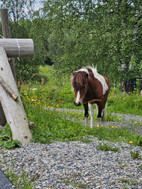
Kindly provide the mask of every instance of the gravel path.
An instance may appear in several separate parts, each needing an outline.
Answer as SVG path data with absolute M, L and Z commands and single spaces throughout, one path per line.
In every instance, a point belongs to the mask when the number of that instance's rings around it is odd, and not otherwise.
M 79 189 L 83 188 L 88 189 L 142 189 L 142 159 L 132 159 L 131 155 L 131 151 L 136 152 L 138 151 L 142 158 L 142 147 L 135 147 L 129 144 L 123 143 L 113 143 L 109 141 L 99 141 L 97 138 L 91 137 L 92 143 L 84 143 L 79 141 L 73 142 L 56 142 L 49 144 L 44 144 L 32 143 L 23 147 L 10 150 L 2 149 L 0 151 L 0 164 L 2 171 L 6 170 L 6 166 L 4 162 L 4 158 L 7 165 L 11 170 L 14 164 L 15 173 L 20 175 L 24 169 L 28 176 L 31 180 L 35 179 L 35 185 L 34 189 Z M 110 146 L 114 147 L 118 147 L 120 149 L 118 152 L 110 151 L 103 151 L 99 149 L 99 144 L 106 143 Z M 123 124 L 130 123 L 130 118 L 137 121 L 142 122 L 142 117 L 133 117 L 125 114 L 124 119 L 126 120 Z M 117 114 L 119 116 L 123 115 Z
M 142 189 L 142 169 L 139 167 L 142 166 L 142 160 L 137 159 L 133 160 L 130 155 L 131 151 L 139 151 L 139 153 L 142 157 L 142 148 L 132 146 L 129 144 L 121 143 L 113 143 L 106 141 L 100 141 L 95 137 L 92 143 L 83 143 L 78 141 L 74 142 L 55 142 L 51 144 L 40 144 L 32 143 L 22 148 L 10 150 L 3 150 L 3 157 L 0 153 L 0 160 L 2 163 L 4 155 L 8 167 L 12 167 L 11 159 L 14 164 L 15 173 L 20 175 L 23 169 L 27 174 L 30 179 L 36 178 L 35 189 L 78 189 L 82 188 L 91 189 L 121 189 L 125 187 L 132 189 Z M 102 151 L 98 148 L 100 142 L 109 144 L 113 147 L 120 147 L 120 152 L 106 151 Z M 2 171 L 7 168 L 3 165 Z

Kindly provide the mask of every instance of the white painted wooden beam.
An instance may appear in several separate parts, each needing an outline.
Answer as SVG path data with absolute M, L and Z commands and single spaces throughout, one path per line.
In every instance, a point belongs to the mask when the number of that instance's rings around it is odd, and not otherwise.
M 20 96 L 18 92 L 17 86 L 14 79 L 8 60 L 6 53 L 3 47 L 0 47 L 0 75 L 4 80 L 7 84 L 14 92 L 18 96 L 18 100 L 16 101 L 13 100 L 7 93 L 4 88 L 0 85 L 0 99 L 4 112 L 5 116 L 7 121 L 10 126 L 12 133 L 12 137 L 15 141 L 15 139 L 19 140 L 23 144 L 27 144 L 31 141 L 32 137 L 32 135 L 30 131 L 28 122 L 27 118 Z

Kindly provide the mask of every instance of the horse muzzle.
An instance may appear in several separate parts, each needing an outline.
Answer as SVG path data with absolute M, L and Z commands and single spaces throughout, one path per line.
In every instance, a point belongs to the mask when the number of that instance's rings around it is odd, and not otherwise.
M 77 106 L 81 106 L 81 102 L 77 103 L 74 101 L 74 105 Z

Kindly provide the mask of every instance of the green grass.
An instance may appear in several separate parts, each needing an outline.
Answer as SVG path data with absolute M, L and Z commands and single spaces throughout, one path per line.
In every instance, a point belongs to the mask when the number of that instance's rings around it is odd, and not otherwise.
M 112 141 L 119 142 L 123 141 L 129 143 L 129 141 L 133 141 L 133 145 L 137 145 L 141 146 L 142 142 L 142 137 L 129 132 L 124 128 L 113 128 L 111 127 L 107 128 L 101 127 L 97 127 L 97 125 L 92 129 L 86 126 L 83 126 L 81 123 L 67 119 L 67 112 L 64 117 L 62 113 L 55 111 L 46 110 L 37 106 L 33 108 L 33 106 L 28 105 L 28 107 L 26 107 L 26 112 L 30 121 L 35 122 L 35 126 L 31 129 L 33 136 L 33 141 L 36 142 L 45 143 L 49 143 L 53 141 L 72 141 L 81 140 L 85 136 L 91 135 L 101 140 L 108 140 Z

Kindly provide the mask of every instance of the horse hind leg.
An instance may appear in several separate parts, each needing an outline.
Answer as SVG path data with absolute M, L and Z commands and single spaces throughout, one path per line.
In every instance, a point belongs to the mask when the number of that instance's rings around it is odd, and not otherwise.
M 101 117 L 102 121 L 105 121 L 106 112 L 105 108 L 103 109 L 102 110 Z
M 106 114 L 105 107 L 103 107 L 100 105 L 98 105 L 98 114 L 97 118 L 98 116 L 98 121 L 101 122 L 101 121 L 105 121 L 105 116 Z

